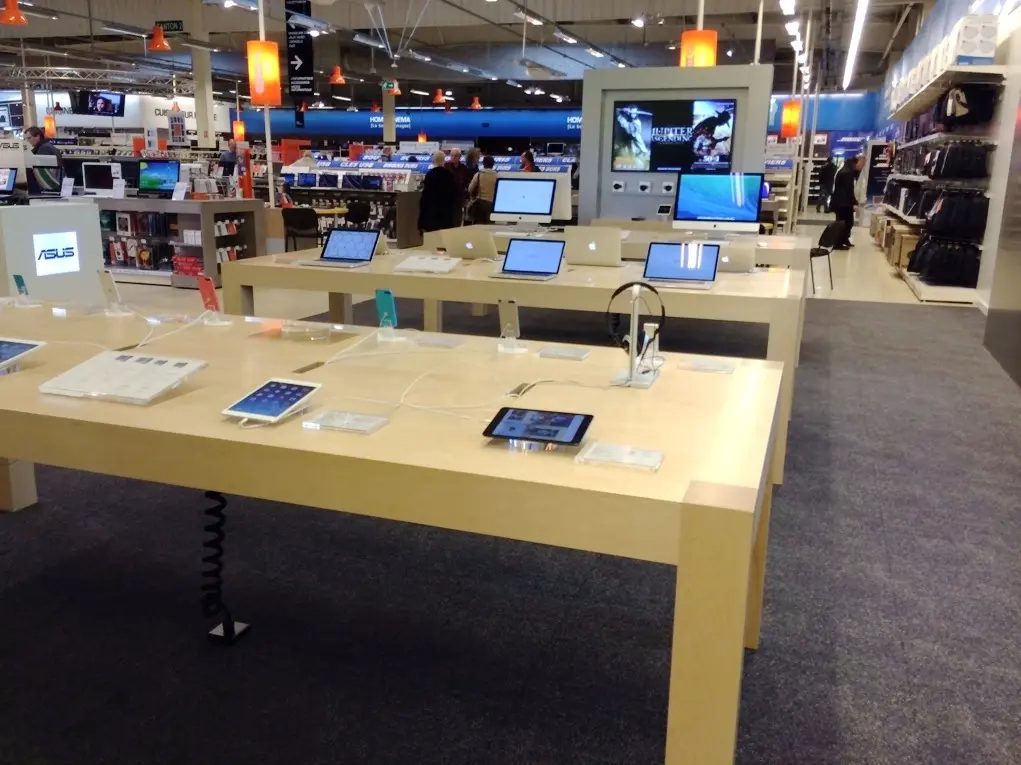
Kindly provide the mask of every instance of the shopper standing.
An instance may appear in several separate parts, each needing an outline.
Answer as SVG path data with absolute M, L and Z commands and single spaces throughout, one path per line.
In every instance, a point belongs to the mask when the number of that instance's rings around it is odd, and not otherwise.
M 492 156 L 487 155 L 483 160 L 483 167 L 471 180 L 468 191 L 470 200 L 467 212 L 468 222 L 474 224 L 489 224 L 492 211 L 498 175 L 494 169 L 495 162 Z
M 831 154 L 827 159 L 825 164 L 819 169 L 819 181 L 820 185 L 819 198 L 816 208 L 817 213 L 829 210 L 829 198 L 832 194 L 837 167 Z
M 846 250 L 854 245 L 849 241 L 854 223 L 854 212 L 858 203 L 855 192 L 855 184 L 858 173 L 863 165 L 863 160 L 860 155 L 847 160 L 836 173 L 830 203 L 830 207 L 838 222 L 845 223 L 841 238 L 836 246 L 837 250 Z
M 33 125 L 24 131 L 25 138 L 32 147 L 31 152 L 36 155 L 51 156 L 57 156 L 59 163 L 61 155 L 60 151 L 49 141 L 42 129 Z
M 455 222 L 455 212 L 458 208 L 459 192 L 453 173 L 445 166 L 446 156 L 442 151 L 437 151 L 432 158 L 433 167 L 427 172 L 422 184 L 418 226 L 420 230 L 424 232 L 440 230 L 454 227 L 459 221 Z
M 521 154 L 522 163 L 520 170 L 522 172 L 538 172 L 534 164 L 535 160 L 534 155 L 531 151 L 526 151 Z

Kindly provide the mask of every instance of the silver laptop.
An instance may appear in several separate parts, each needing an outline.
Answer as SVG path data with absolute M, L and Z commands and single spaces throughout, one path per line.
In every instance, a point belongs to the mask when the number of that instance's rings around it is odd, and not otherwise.
M 580 265 L 617 267 L 621 266 L 621 230 L 616 228 L 591 226 L 571 226 L 564 229 L 567 263 L 571 265 Z
M 521 239 L 515 238 L 509 240 L 501 272 L 490 275 L 497 278 L 538 281 L 549 281 L 557 276 L 562 264 L 565 245 L 565 241 L 534 239 Z
M 309 260 L 295 261 L 299 265 L 322 266 L 338 268 L 354 268 L 369 264 L 376 250 L 380 232 L 376 231 L 365 231 L 335 228 L 330 231 L 318 260 Z
M 755 271 L 756 252 L 753 246 L 746 245 L 722 244 L 720 253 L 718 269 L 719 273 L 751 273 Z
M 709 290 L 715 282 L 721 245 L 698 242 L 652 242 L 649 247 L 643 278 L 654 285 L 693 290 Z
M 481 259 L 498 260 L 499 256 L 492 232 L 480 226 L 457 227 L 440 231 L 443 246 L 448 256 L 469 260 Z

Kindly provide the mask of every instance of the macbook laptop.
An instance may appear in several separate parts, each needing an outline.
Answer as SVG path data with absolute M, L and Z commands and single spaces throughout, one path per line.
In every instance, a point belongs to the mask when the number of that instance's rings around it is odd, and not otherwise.
M 722 245 L 719 260 L 718 271 L 722 273 L 751 273 L 755 271 L 756 261 L 755 249 L 750 246 L 736 246 L 732 245 Z
M 566 255 L 568 264 L 596 266 L 617 267 L 621 266 L 621 230 L 609 227 L 583 226 L 565 227 Z
M 475 226 L 468 226 L 441 230 L 441 240 L 448 256 L 460 258 L 464 260 L 483 259 L 497 260 L 499 256 L 493 235 L 489 230 Z
M 490 275 L 495 278 L 541 281 L 548 281 L 557 276 L 561 267 L 565 245 L 564 241 L 533 239 L 515 239 L 509 240 L 501 272 Z
M 643 278 L 653 284 L 684 289 L 703 290 L 710 290 L 716 278 L 720 249 L 720 245 L 697 242 L 673 243 L 653 242 L 649 247 Z
M 310 260 L 295 261 L 300 265 L 322 266 L 344 268 L 352 268 L 366 265 L 371 262 L 372 258 L 375 253 L 380 235 L 379 231 L 365 231 L 335 228 L 330 231 L 318 260 Z

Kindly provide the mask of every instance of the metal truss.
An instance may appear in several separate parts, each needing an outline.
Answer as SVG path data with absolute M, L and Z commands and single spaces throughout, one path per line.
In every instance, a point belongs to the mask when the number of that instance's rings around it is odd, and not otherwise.
M 192 95 L 194 91 L 194 82 L 190 77 L 190 72 L 185 72 L 175 77 L 159 74 L 120 69 L 94 69 L 78 67 L 15 67 L 0 69 L 0 87 L 17 89 L 27 83 L 37 86 L 48 81 L 52 83 L 70 83 L 86 85 L 109 84 L 117 84 L 126 89 L 135 88 L 145 90 L 175 92 L 179 95 Z

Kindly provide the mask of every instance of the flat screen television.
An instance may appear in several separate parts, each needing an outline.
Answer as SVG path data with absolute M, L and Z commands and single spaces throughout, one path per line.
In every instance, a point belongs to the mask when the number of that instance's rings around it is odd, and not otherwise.
M 737 103 L 732 99 L 699 99 L 668 101 L 616 101 L 613 105 L 614 120 L 610 170 L 614 172 L 730 173 L 731 167 L 733 132 Z
M 71 93 L 71 105 L 73 113 L 83 115 L 117 117 L 123 117 L 125 108 L 125 94 L 107 91 L 82 90 Z
M 138 191 L 145 193 L 170 193 L 174 191 L 180 175 L 180 162 L 175 160 L 139 160 Z

